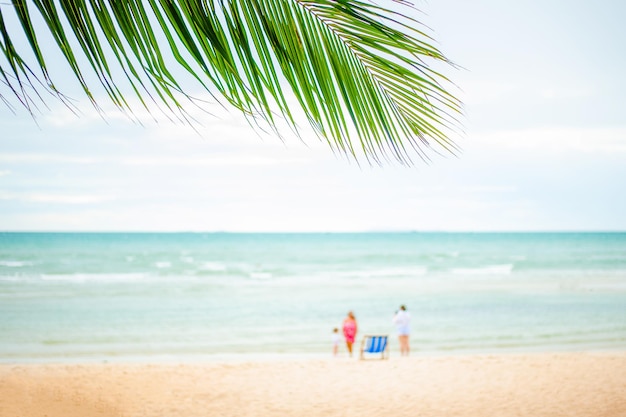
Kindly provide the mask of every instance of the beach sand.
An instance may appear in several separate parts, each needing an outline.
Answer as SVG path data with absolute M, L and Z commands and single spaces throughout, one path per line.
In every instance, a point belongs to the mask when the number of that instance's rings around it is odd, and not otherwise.
M 626 417 L 626 352 L 601 353 L 513 354 L 400 358 L 396 355 L 385 361 L 361 361 L 349 358 L 268 360 L 171 364 L 10 364 L 0 365 L 0 417 L 66 417 L 70 416 L 105 417 L 286 416 L 447 416 L 505 417 L 510 416 L 604 416 Z

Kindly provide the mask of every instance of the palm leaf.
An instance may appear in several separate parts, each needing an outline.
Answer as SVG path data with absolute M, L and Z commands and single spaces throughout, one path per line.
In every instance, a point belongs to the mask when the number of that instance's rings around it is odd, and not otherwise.
M 458 149 L 448 137 L 457 130 L 461 104 L 449 91 L 451 84 L 445 76 L 433 69 L 440 62 L 450 64 L 419 23 L 408 16 L 410 6 L 397 0 L 394 9 L 379 6 L 368 0 L 155 0 L 133 1 L 71 0 L 15 0 L 9 5 L 0 5 L 0 49 L 4 58 L 0 63 L 0 80 L 11 95 L 32 112 L 34 103 L 45 100 L 41 92 L 49 92 L 63 98 L 53 82 L 46 55 L 41 51 L 40 40 L 44 35 L 52 38 L 85 93 L 97 108 L 98 102 L 91 88 L 94 82 L 100 85 L 116 106 L 133 114 L 123 86 L 128 85 L 147 110 L 150 102 L 165 105 L 165 111 L 187 119 L 182 96 L 191 99 L 179 81 L 182 68 L 215 97 L 223 99 L 253 119 L 259 118 L 276 127 L 278 114 L 296 130 L 297 112 L 289 106 L 294 96 L 314 130 L 336 151 L 378 162 L 391 158 L 410 163 L 412 154 L 427 160 L 429 149 L 441 148 L 454 153 Z M 19 50 L 14 41 L 19 35 L 26 39 Z M 45 25 L 33 26 L 35 12 Z M 9 25 L 4 15 L 12 17 L 20 25 Z M 0 97 L 8 104 L 9 98 L 0 89 Z

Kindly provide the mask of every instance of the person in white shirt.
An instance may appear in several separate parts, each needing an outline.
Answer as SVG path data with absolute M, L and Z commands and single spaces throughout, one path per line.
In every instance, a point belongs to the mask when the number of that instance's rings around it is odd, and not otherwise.
M 393 318 L 393 323 L 396 327 L 398 333 L 398 337 L 400 345 L 400 351 L 402 356 L 408 356 L 410 351 L 409 343 L 410 325 L 410 314 L 406 309 L 406 305 L 401 305 L 399 310 L 396 313 Z

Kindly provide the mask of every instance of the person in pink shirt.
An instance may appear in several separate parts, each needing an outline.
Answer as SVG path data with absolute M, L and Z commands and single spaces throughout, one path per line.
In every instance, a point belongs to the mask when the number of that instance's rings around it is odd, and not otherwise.
M 357 330 L 357 323 L 354 315 L 352 311 L 349 311 L 347 316 L 343 322 L 343 334 L 345 339 L 348 352 L 351 357 L 352 355 L 352 348 L 355 341 Z

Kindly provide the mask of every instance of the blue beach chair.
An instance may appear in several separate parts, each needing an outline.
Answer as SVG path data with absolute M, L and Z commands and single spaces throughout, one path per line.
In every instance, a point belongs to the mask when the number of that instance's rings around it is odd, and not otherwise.
M 379 359 L 389 359 L 388 342 L 388 335 L 365 335 L 362 340 L 360 352 L 360 359 L 371 359 L 373 355 L 381 354 Z

